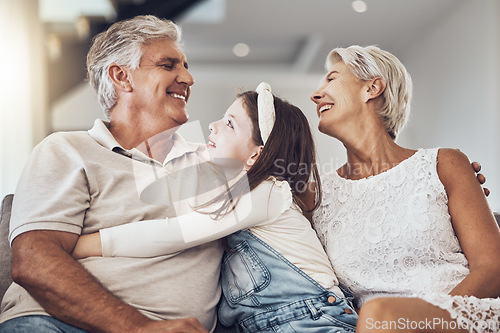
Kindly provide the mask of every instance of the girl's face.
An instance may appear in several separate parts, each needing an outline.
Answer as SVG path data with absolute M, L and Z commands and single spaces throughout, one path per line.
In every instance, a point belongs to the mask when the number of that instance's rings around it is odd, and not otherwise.
M 241 98 L 238 98 L 227 110 L 223 118 L 210 124 L 209 127 L 211 133 L 208 138 L 207 149 L 211 159 L 216 162 L 226 160 L 225 164 L 229 161 L 242 163 L 246 170 L 253 164 L 253 160 L 257 157 L 261 147 L 257 145 L 252 141 L 252 126 L 251 121 L 243 104 Z

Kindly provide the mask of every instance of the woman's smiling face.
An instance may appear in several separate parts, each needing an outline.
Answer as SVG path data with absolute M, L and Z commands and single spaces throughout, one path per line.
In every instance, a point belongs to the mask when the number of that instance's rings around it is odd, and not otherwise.
M 344 62 L 338 61 L 332 67 L 325 77 L 320 88 L 311 95 L 311 100 L 317 104 L 317 114 L 319 118 L 319 130 L 328 135 L 333 136 L 341 130 L 345 130 L 349 126 L 355 125 L 357 120 L 361 116 L 360 112 L 364 99 L 363 89 L 366 85 L 366 81 L 359 80 Z
M 260 150 L 259 146 L 254 143 L 252 139 L 252 126 L 251 121 L 244 106 L 241 98 L 238 98 L 227 110 L 223 118 L 210 124 L 209 126 L 211 133 L 208 139 L 207 147 L 210 158 L 215 161 L 223 159 L 228 160 L 233 160 L 233 162 L 241 162 L 247 168 L 251 165 L 247 164 L 250 158 Z

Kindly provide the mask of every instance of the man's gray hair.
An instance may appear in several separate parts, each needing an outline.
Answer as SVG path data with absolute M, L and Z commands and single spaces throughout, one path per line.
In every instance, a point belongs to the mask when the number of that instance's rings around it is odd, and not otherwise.
M 332 66 L 339 61 L 344 62 L 358 79 L 367 81 L 377 77 L 381 77 L 385 80 L 387 85 L 385 90 L 382 95 L 384 99 L 384 103 L 380 110 L 377 110 L 378 115 L 383 122 L 387 131 L 392 138 L 396 139 L 399 132 L 406 125 L 410 112 L 410 105 L 412 94 L 412 80 L 404 65 L 394 55 L 375 46 L 363 47 L 356 45 L 345 48 L 337 48 L 332 50 L 329 54 L 326 61 L 326 67 L 329 72 Z
M 117 96 L 112 82 L 108 74 L 108 68 L 110 64 L 114 63 L 135 69 L 139 67 L 142 55 L 142 46 L 158 39 L 169 39 L 179 44 L 181 43 L 181 31 L 180 27 L 170 20 L 161 19 L 151 15 L 144 15 L 117 22 L 112 25 L 105 31 L 98 34 L 94 39 L 87 56 L 87 64 L 88 80 L 97 93 L 99 103 L 103 107 L 105 115 L 109 118 L 110 109 L 116 104 Z

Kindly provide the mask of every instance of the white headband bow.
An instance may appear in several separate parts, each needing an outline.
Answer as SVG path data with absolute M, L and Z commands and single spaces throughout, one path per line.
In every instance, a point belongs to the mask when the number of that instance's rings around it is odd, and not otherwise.
M 258 106 L 258 114 L 259 126 L 262 140 L 265 145 L 268 138 L 273 128 L 275 121 L 275 117 L 274 98 L 272 94 L 270 85 L 265 82 L 261 82 L 256 89 L 256 91 L 258 94 L 257 102 Z

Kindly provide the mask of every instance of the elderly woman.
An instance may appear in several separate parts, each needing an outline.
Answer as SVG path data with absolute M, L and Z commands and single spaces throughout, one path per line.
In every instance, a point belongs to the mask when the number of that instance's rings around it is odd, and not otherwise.
M 399 146 L 395 141 L 409 116 L 412 85 L 411 79 L 402 63 L 393 55 L 376 47 L 352 47 L 334 49 L 327 58 L 327 73 L 321 86 L 310 98 L 317 104 L 320 131 L 341 141 L 346 148 L 347 162 L 336 171 L 323 177 L 323 201 L 313 217 L 314 226 L 329 256 L 340 281 L 354 296 L 361 310 L 356 332 L 497 332 L 500 328 L 500 232 L 485 197 L 466 156 L 458 150 L 437 148 L 413 150 Z

